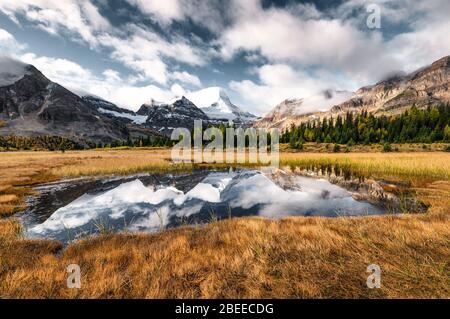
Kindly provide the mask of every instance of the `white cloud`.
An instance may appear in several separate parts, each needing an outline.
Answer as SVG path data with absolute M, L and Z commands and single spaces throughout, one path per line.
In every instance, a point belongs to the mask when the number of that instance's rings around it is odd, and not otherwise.
M 100 35 L 99 39 L 104 46 L 108 47 L 112 50 L 111 57 L 121 62 L 128 67 L 142 74 L 146 79 L 150 79 L 161 84 L 166 84 L 170 76 L 167 65 L 163 60 L 165 58 L 171 58 L 177 61 L 196 66 L 204 65 L 207 62 L 199 49 L 191 46 L 184 39 L 176 38 L 171 42 L 167 41 L 155 32 L 133 25 L 129 25 L 128 28 L 132 33 L 125 37 L 119 37 L 108 34 Z
M 90 90 L 94 92 L 108 100 L 113 102 L 122 107 L 131 109 L 135 111 L 144 103 L 148 103 L 152 99 L 159 101 L 167 101 L 172 99 L 176 96 L 171 91 L 167 91 L 154 85 L 143 86 L 139 87 L 135 86 L 130 86 L 126 85 L 113 85 L 105 87 L 99 86 L 90 87 Z
M 256 83 L 250 80 L 236 81 L 230 81 L 229 87 L 241 96 L 243 105 L 247 106 L 249 111 L 261 116 L 266 113 L 279 103 L 286 99 L 297 98 L 306 98 L 320 95 L 321 91 L 330 89 L 335 90 L 340 89 L 342 80 L 339 76 L 322 70 L 316 71 L 313 75 L 297 70 L 286 64 L 267 64 L 253 70 L 258 77 L 260 83 Z M 323 108 L 326 106 L 315 102 L 314 105 L 307 105 L 304 111 L 312 111 L 314 107 L 319 107 Z
M 187 18 L 191 20 L 196 24 L 206 28 L 210 31 L 216 34 L 220 34 L 225 28 L 228 20 L 232 18 L 235 6 L 234 1 L 212 0 L 205 1 L 203 0 L 180 0 L 185 19 Z
M 89 1 L 69 0 L 35 0 L 11 1 L 0 1 L 0 11 L 4 13 L 17 22 L 17 16 L 21 16 L 47 32 L 56 35 L 63 35 L 69 32 L 73 40 L 86 42 L 93 48 L 99 49 L 104 48 L 109 49 L 111 57 L 138 73 L 135 79 L 150 80 L 160 84 L 166 84 L 171 75 L 166 59 L 170 59 L 193 66 L 200 66 L 206 64 L 206 58 L 202 51 L 187 40 L 174 35 L 167 39 L 155 32 L 141 25 L 129 24 L 120 29 L 111 26 L 107 19 L 101 16 L 97 7 Z M 142 6 L 164 18 L 173 19 L 177 16 L 176 1 L 169 1 L 133 1 L 141 7 Z M 192 77 L 188 80 L 195 81 Z M 187 80 L 186 76 L 182 79 Z
M 103 17 L 99 12 L 97 7 L 93 5 L 90 1 L 82 1 L 80 4 L 81 10 L 83 13 L 85 17 L 90 24 L 93 30 L 107 30 L 111 28 L 111 26 L 108 20 Z
M 96 37 L 97 32 L 110 28 L 109 22 L 99 14 L 98 9 L 88 1 L 66 0 L 23 0 L 19 1 L 15 0 L 4 0 L 0 2 L 0 10 L 18 24 L 17 16 L 20 15 L 36 25 L 38 27 L 52 34 L 57 35 L 64 30 L 68 31 L 78 36 L 92 47 L 96 47 L 98 44 Z
M 226 2 L 222 0 L 210 0 L 206 1 L 202 0 L 160 0 L 156 1 L 136 0 L 127 0 L 127 2 L 136 7 L 145 15 L 149 15 L 152 20 L 157 22 L 166 27 L 174 21 L 180 21 L 189 19 L 198 25 L 202 26 L 213 32 L 219 33 L 224 28 L 226 21 L 229 17 L 229 13 L 233 11 L 234 2 Z M 227 8 L 232 10 L 223 10 Z
M 381 6 L 382 30 L 368 30 L 365 25 L 367 0 L 350 0 L 322 13 L 312 4 L 291 4 L 284 8 L 274 6 L 263 8 L 261 0 L 231 1 L 172 0 L 160 1 L 127 0 L 143 13 L 158 23 L 166 31 L 164 35 L 144 25 L 132 23 L 116 27 L 101 15 L 98 9 L 91 1 L 71 0 L 2 0 L 0 4 L 0 11 L 7 15 L 17 23 L 19 16 L 51 34 L 64 36 L 69 35 L 72 40 L 82 41 L 134 71 L 125 81 L 115 70 L 107 70 L 97 75 L 61 59 L 32 57 L 45 67 L 44 73 L 66 82 L 70 80 L 77 85 L 86 87 L 84 80 L 100 92 L 101 85 L 108 86 L 103 95 L 124 103 L 127 99 L 116 94 L 137 93 L 132 87 L 150 81 L 167 87 L 172 85 L 171 90 L 158 89 L 154 86 L 143 86 L 157 95 L 168 96 L 184 89 L 177 82 L 200 87 L 202 83 L 198 75 L 182 70 L 182 64 L 201 68 L 220 56 L 225 62 L 219 69 L 226 72 L 227 62 L 233 63 L 233 57 L 242 53 L 247 62 L 253 65 L 251 69 L 258 79 L 237 78 L 228 84 L 255 113 L 263 113 L 287 97 L 304 97 L 328 88 L 353 90 L 360 86 L 374 83 L 394 71 L 411 71 L 450 53 L 450 43 L 448 39 L 450 2 L 446 0 L 421 1 L 409 0 L 390 1 L 384 0 L 370 1 Z M 210 30 L 214 39 L 206 43 L 199 37 L 193 34 L 182 37 L 178 31 L 173 31 L 172 21 L 192 22 Z M 14 48 L 12 52 L 23 50 L 8 32 L 0 29 L 0 48 Z M 389 30 L 404 30 L 400 34 L 387 36 Z M 58 72 L 51 69 L 62 66 L 68 69 Z M 119 90 L 119 84 L 123 86 L 124 90 Z
M 291 85 L 297 86 L 305 79 L 301 75 L 288 65 L 284 64 L 273 64 L 271 65 L 264 65 L 256 70 L 257 74 L 258 74 L 261 81 L 265 84 L 270 85 L 277 86 L 284 85 L 282 86 Z
M 187 93 L 182 86 L 178 84 L 175 84 L 171 86 L 171 91 L 175 96 L 180 97 L 187 94 L 185 93 Z
M 377 57 L 373 59 L 377 67 L 387 73 L 400 70 L 411 72 L 432 62 L 437 59 L 450 54 L 450 43 L 447 39 L 450 26 L 449 14 L 450 10 L 450 2 L 446 0 L 421 1 L 409 0 L 388 1 L 384 0 L 374 0 L 370 2 L 380 6 L 382 28 L 393 28 L 398 25 L 407 30 L 400 33 L 387 40 L 381 40 L 379 46 L 382 50 L 378 55 L 383 58 L 390 57 L 395 64 L 384 63 L 383 59 Z M 344 19 L 355 25 L 366 21 L 366 7 L 368 3 L 364 0 L 351 0 L 342 4 L 333 14 L 335 18 Z
M 10 53 L 11 53 L 24 50 L 27 46 L 25 44 L 21 44 L 18 42 L 16 40 L 12 34 L 5 30 L 0 28 L 0 49 L 3 54 Z
M 336 18 L 341 19 L 366 22 L 367 16 L 366 9 L 368 5 L 375 4 L 380 7 L 382 28 L 384 22 L 395 23 L 405 23 L 415 28 L 420 26 L 424 26 L 430 22 L 443 21 L 447 21 L 450 8 L 450 2 L 446 0 L 431 0 L 427 1 L 405 0 L 398 0 L 394 1 L 386 0 L 372 0 L 370 3 L 365 0 L 349 0 L 342 3 L 336 10 L 327 12 Z
M 39 57 L 32 53 L 26 53 L 20 56 L 20 60 L 28 64 L 32 64 L 33 65 L 44 73 L 49 79 L 57 78 L 61 80 L 66 83 L 70 81 L 71 82 L 76 82 L 84 79 L 94 77 L 90 71 L 86 70 L 76 63 L 65 59 L 52 58 L 43 56 Z
M 169 91 L 154 85 L 148 85 L 138 86 L 133 80 L 127 79 L 122 79 L 118 71 L 111 69 L 106 69 L 99 75 L 73 61 L 67 59 L 43 56 L 39 56 L 31 52 L 23 53 L 24 45 L 17 42 L 13 36 L 5 30 L 0 29 L 0 43 L 4 44 L 13 49 L 11 53 L 15 58 L 25 63 L 34 65 L 38 69 L 51 80 L 62 85 L 75 92 L 92 94 L 103 98 L 123 107 L 136 110 L 144 103 L 153 99 L 161 101 L 166 101 L 170 100 L 184 92 L 184 89 L 178 84 L 172 85 Z M 185 71 L 175 71 L 173 77 L 174 79 L 194 85 L 202 85 L 199 78 Z M 7 67 L 11 65 L 11 70 L 16 70 L 16 65 L 23 65 L 2 58 L 1 61 L 5 61 L 6 64 L 1 68 L 11 73 Z M 139 61 L 141 67 L 145 67 L 146 61 Z M 171 74 L 161 73 L 163 77 L 169 76 L 172 78 Z
M 108 82 L 121 81 L 120 73 L 116 71 L 111 69 L 108 69 L 102 72 L 102 73 L 105 77 L 105 78 Z
M 449 38 L 450 24 L 450 20 L 442 23 L 431 23 L 425 27 L 415 31 L 399 34 L 385 44 L 386 50 L 391 53 L 398 61 L 402 61 L 400 65 L 404 71 L 411 72 L 428 64 L 442 57 L 450 54 L 450 43 Z
M 122 80 L 118 72 L 110 69 L 104 70 L 101 76 L 96 76 L 93 72 L 70 60 L 41 56 L 37 56 L 32 53 L 26 53 L 16 57 L 26 63 L 32 64 L 51 80 L 64 86 L 73 92 L 86 94 L 87 93 L 99 96 L 118 105 L 129 109 L 136 110 L 144 103 L 153 99 L 163 101 L 171 100 L 176 94 L 170 90 L 165 90 L 154 85 L 138 86 L 129 85 L 126 81 Z
M 180 71 L 176 71 L 171 74 L 171 78 L 174 80 L 177 80 L 187 84 L 189 84 L 199 87 L 203 86 L 200 80 L 197 76 L 191 74 L 185 71 L 179 72 Z
M 257 51 L 272 62 L 299 63 L 303 65 L 327 67 L 331 69 L 341 70 L 363 81 L 376 77 L 384 76 L 384 70 L 379 67 L 380 63 L 391 69 L 397 62 L 392 58 L 383 54 L 382 38 L 380 34 L 375 32 L 368 34 L 357 29 L 351 24 L 338 19 L 309 19 L 301 16 L 297 16 L 287 10 L 272 8 L 264 11 L 260 6 L 250 12 L 245 11 L 236 24 L 224 31 L 218 42 L 221 47 L 220 51 L 223 58 L 230 59 L 238 52 L 242 50 L 252 52 Z
M 256 56 L 261 55 L 270 64 L 251 69 L 258 77 L 258 81 L 246 80 L 232 81 L 228 84 L 256 114 L 264 113 L 285 98 L 304 98 L 328 88 L 354 90 L 361 86 L 371 84 L 396 71 L 410 72 L 428 64 L 441 57 L 450 54 L 450 41 L 448 41 L 450 2 L 442 0 L 417 2 L 409 0 L 403 0 L 396 2 L 381 0 L 372 1 L 381 6 L 382 27 L 388 24 L 401 24 L 409 30 L 386 39 L 381 32 L 387 30 L 368 30 L 365 25 L 367 14 L 365 8 L 367 0 L 353 0 L 345 2 L 337 8 L 323 13 L 310 5 L 295 5 L 282 9 L 273 7 L 264 10 L 258 0 L 244 2 L 236 11 L 234 23 L 222 33 L 216 43 L 223 59 L 230 60 L 238 53 L 245 52 L 247 61 L 257 63 Z
M 153 19 L 160 22 L 164 24 L 168 24 L 173 20 L 178 20 L 183 17 L 183 13 L 181 9 L 180 2 L 179 0 L 150 1 L 140 0 L 126 0 L 131 4 L 137 6 L 142 12 L 146 14 L 150 14 Z
M 264 58 L 260 55 L 256 53 L 252 52 L 250 52 L 246 54 L 244 58 L 246 58 L 244 59 L 250 63 L 255 63 L 262 62 Z
M 0 86 L 4 86 L 12 84 L 21 78 L 22 78 L 26 71 L 25 64 L 12 58 L 8 56 L 0 55 Z

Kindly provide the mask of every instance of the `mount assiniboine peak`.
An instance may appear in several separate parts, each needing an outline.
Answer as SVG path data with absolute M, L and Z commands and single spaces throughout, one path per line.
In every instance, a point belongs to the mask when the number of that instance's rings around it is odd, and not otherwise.
M 180 97 L 175 98 L 167 102 L 161 102 L 152 100 L 148 103 L 143 104 L 136 113 L 137 116 L 146 116 L 146 120 L 142 124 L 164 134 L 168 135 L 175 127 L 183 127 L 192 128 L 195 119 L 201 120 L 206 124 L 213 124 L 228 123 L 232 121 L 235 125 L 251 125 L 258 117 L 248 112 L 244 112 L 237 106 L 232 103 L 224 90 L 218 87 L 211 87 L 194 92 L 188 93 Z
M 231 102 L 225 91 L 219 87 L 210 87 L 195 92 L 187 93 L 186 98 L 188 99 L 203 111 L 211 120 L 231 120 L 236 123 L 248 123 L 254 121 L 257 117 L 249 112 L 245 112 Z

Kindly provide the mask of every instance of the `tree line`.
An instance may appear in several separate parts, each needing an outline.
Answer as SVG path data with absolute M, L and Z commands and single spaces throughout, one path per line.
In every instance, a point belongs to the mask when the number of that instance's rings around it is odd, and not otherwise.
M 175 141 L 171 141 L 170 138 L 163 136 L 159 136 L 152 139 L 149 135 L 146 137 L 141 137 L 133 139 L 129 138 L 123 141 L 118 140 L 107 143 L 102 143 L 100 142 L 95 145 L 96 148 L 101 148 L 122 147 L 156 147 L 173 146 Z
M 0 150 L 48 150 L 52 151 L 57 150 L 66 151 L 64 150 L 84 149 L 83 145 L 67 138 L 58 136 L 41 135 L 39 136 L 32 136 L 28 137 L 20 136 L 0 136 Z
M 172 146 L 174 142 L 169 139 L 169 138 L 161 136 L 162 137 L 151 138 L 150 136 L 133 139 L 129 138 L 123 141 L 118 140 L 104 143 L 100 142 L 96 143 L 89 141 L 78 142 L 65 137 L 48 135 L 42 135 L 38 136 L 0 136 L 0 150 L 8 151 L 9 150 L 42 150 L 59 151 L 74 150 L 98 148 L 129 147 L 155 147 Z
M 365 110 L 359 114 L 355 114 L 348 112 L 343 116 L 325 118 L 320 121 L 313 121 L 301 124 L 297 126 L 292 126 L 281 135 L 280 140 L 281 143 L 289 143 L 292 148 L 302 148 L 304 142 L 331 143 L 353 145 L 358 144 L 385 143 L 419 143 L 450 142 L 450 104 L 435 106 L 436 107 L 429 106 L 423 109 L 419 109 L 415 105 L 398 116 L 382 116 L 376 117 Z

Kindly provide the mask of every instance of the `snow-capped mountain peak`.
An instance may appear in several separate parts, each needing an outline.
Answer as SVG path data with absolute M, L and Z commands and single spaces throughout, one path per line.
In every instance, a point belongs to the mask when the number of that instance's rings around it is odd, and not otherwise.
M 227 95 L 223 89 L 219 87 L 211 87 L 187 94 L 187 98 L 190 100 L 200 108 L 206 108 L 210 107 L 215 104 L 222 104 L 218 105 L 217 109 L 224 113 L 232 113 L 233 110 L 238 110 L 238 108 L 232 104 Z
M 187 99 L 191 101 L 198 107 L 207 114 L 210 119 L 223 119 L 244 122 L 253 121 L 256 117 L 252 114 L 243 111 L 237 106 L 232 103 L 224 90 L 219 87 L 211 87 L 186 94 Z

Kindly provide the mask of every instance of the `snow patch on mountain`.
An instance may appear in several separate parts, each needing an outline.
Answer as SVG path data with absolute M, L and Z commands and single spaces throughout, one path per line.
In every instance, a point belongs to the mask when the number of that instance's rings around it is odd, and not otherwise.
M 105 114 L 110 114 L 116 117 L 120 117 L 129 119 L 133 121 L 133 123 L 138 124 L 144 124 L 146 121 L 148 117 L 147 116 L 139 115 L 135 115 L 128 113 L 124 113 L 108 110 L 104 109 L 100 107 L 99 109 L 98 107 L 98 111 Z
M 232 103 L 224 90 L 219 87 L 211 87 L 194 92 L 186 93 L 186 98 L 193 102 L 198 107 L 207 114 L 210 119 L 219 119 L 249 121 L 254 120 L 256 117 L 252 114 L 243 111 L 237 106 Z
M 121 108 L 110 102 L 102 99 L 102 98 L 94 95 L 88 94 L 90 95 L 82 95 L 82 99 L 87 102 L 94 107 L 101 113 L 106 114 L 113 116 L 117 118 L 125 118 L 131 120 L 135 124 L 144 124 L 147 119 L 146 115 L 137 114 L 130 110 Z

